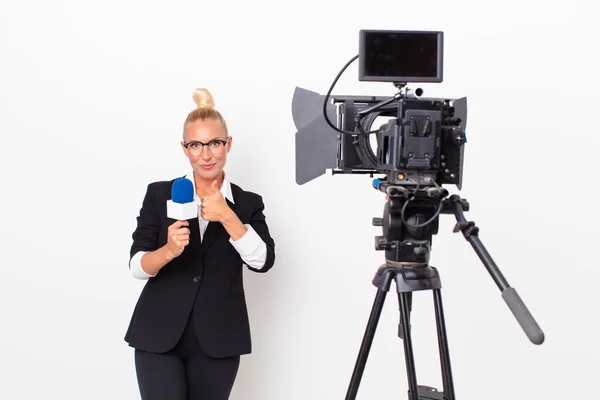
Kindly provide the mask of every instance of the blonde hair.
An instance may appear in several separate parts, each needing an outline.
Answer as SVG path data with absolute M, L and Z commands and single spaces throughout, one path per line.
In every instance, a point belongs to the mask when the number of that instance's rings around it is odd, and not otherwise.
M 193 94 L 193 99 L 197 106 L 197 108 L 191 111 L 188 115 L 184 124 L 184 130 L 188 123 L 192 123 L 198 120 L 203 121 L 209 120 L 220 121 L 223 127 L 226 137 L 228 136 L 228 129 L 224 118 L 215 108 L 215 103 L 212 94 L 207 89 L 201 88 L 197 88 Z

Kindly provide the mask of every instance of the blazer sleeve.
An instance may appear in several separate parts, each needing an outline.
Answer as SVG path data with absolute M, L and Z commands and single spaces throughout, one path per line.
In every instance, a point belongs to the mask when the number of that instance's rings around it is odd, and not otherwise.
M 263 273 L 268 271 L 274 265 L 275 257 L 275 244 L 273 238 L 271 237 L 264 213 L 265 206 L 261 196 L 256 194 L 257 198 L 251 217 L 250 224 L 266 245 L 267 253 L 265 264 L 262 268 L 258 269 L 248 266 L 249 269 L 253 271 Z
M 137 226 L 132 235 L 133 242 L 130 251 L 130 260 L 138 251 L 153 251 L 157 249 L 160 229 L 160 218 L 156 207 L 155 192 L 155 188 L 153 184 L 149 184 L 147 188 L 141 209 L 137 218 Z

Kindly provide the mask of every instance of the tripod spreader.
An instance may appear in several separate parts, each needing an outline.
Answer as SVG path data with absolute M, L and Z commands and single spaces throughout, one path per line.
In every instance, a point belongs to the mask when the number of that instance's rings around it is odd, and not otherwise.
M 544 343 L 544 334 L 514 288 L 511 287 L 478 237 L 479 228 L 471 221 L 467 221 L 464 215 L 463 208 L 464 201 L 457 195 L 452 195 L 449 199 L 445 200 L 453 211 L 457 221 L 453 232 L 461 231 L 466 239 L 471 245 L 490 274 L 501 292 L 504 300 L 531 342 L 537 345 Z
M 454 390 L 441 292 L 441 281 L 437 269 L 429 265 L 415 268 L 401 267 L 385 264 L 380 266 L 373 280 L 373 285 L 377 287 L 376 295 L 347 393 L 346 400 L 355 400 L 365 367 L 387 292 L 390 290 L 391 282 L 395 281 L 399 304 L 400 314 L 399 336 L 403 342 L 409 390 L 408 391 L 409 400 L 455 400 Z M 418 385 L 410 325 L 410 319 L 413 291 L 432 291 L 435 310 L 439 352 L 442 376 L 443 392 L 428 386 Z

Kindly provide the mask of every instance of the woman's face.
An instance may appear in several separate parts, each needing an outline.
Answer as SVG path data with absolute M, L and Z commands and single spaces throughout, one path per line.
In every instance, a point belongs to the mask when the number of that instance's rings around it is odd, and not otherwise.
M 185 154 L 188 158 L 195 173 L 200 178 L 211 181 L 219 177 L 223 168 L 226 163 L 227 154 L 231 148 L 231 137 L 226 137 L 221 121 L 209 120 L 202 121 L 198 120 L 187 124 L 184 131 L 184 139 L 182 146 Z

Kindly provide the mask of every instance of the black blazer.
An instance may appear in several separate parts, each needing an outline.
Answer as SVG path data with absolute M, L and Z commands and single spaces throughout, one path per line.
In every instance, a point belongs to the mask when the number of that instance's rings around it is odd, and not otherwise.
M 175 347 L 191 315 L 200 344 L 207 355 L 214 357 L 234 356 L 251 353 L 251 338 L 243 284 L 243 262 L 235 248 L 229 242 L 229 235 L 219 222 L 209 222 L 201 243 L 198 220 L 189 220 L 190 242 L 181 255 L 164 266 L 155 277 L 149 279 L 140 295 L 124 339 L 134 348 L 150 352 L 163 353 Z M 167 229 L 175 220 L 168 218 L 166 212 L 166 203 L 171 197 L 172 180 L 152 183 L 148 187 L 133 236 L 130 258 L 139 251 L 154 251 L 167 243 Z M 264 205 L 260 195 L 242 190 L 238 185 L 230 184 L 235 205 L 227 200 L 229 206 L 244 224 L 250 224 L 267 245 L 267 258 L 264 268 L 256 272 L 265 272 L 273 266 L 275 258 L 274 245 L 263 213 Z

